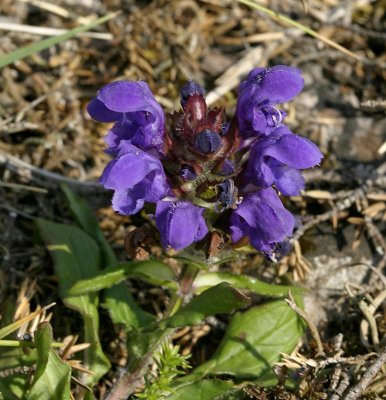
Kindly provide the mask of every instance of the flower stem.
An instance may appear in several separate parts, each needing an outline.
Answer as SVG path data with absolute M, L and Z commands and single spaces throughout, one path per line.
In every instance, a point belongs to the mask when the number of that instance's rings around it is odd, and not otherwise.
M 181 293 L 184 297 L 185 296 L 190 293 L 194 280 L 199 272 L 199 268 L 194 264 L 193 263 L 189 263 L 183 267 L 180 277 L 180 287 Z

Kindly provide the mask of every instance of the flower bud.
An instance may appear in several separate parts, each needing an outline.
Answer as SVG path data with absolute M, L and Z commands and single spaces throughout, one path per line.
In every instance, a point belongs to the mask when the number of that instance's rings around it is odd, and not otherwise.
M 197 134 L 195 141 L 195 144 L 198 151 L 203 154 L 208 154 L 216 152 L 222 145 L 222 140 L 219 134 L 210 130 L 205 130 Z
M 188 80 L 186 84 L 182 87 L 180 91 L 181 99 L 181 104 L 184 108 L 188 99 L 195 94 L 199 95 L 202 97 L 206 96 L 205 95 L 205 91 L 203 87 L 196 82 L 192 80 Z

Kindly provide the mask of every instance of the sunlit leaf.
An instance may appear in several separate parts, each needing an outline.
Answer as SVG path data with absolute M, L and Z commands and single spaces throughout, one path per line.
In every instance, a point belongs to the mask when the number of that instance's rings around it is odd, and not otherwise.
M 200 272 L 196 278 L 193 286 L 196 292 L 207 288 L 222 282 L 227 282 L 237 289 L 246 289 L 261 295 L 276 297 L 287 296 L 289 289 L 293 294 L 304 292 L 304 289 L 293 286 L 275 285 L 269 284 L 261 281 L 256 278 L 245 275 L 238 275 L 226 272 Z
M 102 307 L 106 308 L 113 322 L 117 324 L 123 324 L 128 332 L 129 331 L 145 326 L 154 321 L 155 317 L 151 314 L 141 309 L 132 296 L 128 288 L 123 282 L 104 291 Z
M 224 313 L 229 313 L 237 309 L 245 307 L 250 303 L 250 299 L 242 294 L 227 283 L 223 282 L 203 292 L 177 311 L 168 321 L 167 325 L 170 327 L 183 327 L 189 325 L 196 325 L 202 322 L 207 316 Z
M 158 285 L 163 285 L 176 288 L 175 275 L 171 267 L 161 262 L 154 260 L 147 261 L 134 261 L 107 268 L 99 272 L 91 278 L 82 280 L 76 283 L 68 292 L 73 295 L 93 292 L 110 287 L 128 278 L 137 278 Z
M 279 300 L 255 307 L 243 313 L 236 314 L 233 318 L 220 345 L 210 360 L 197 368 L 194 373 L 209 374 L 227 374 L 238 378 L 249 379 L 261 378 L 271 371 L 273 365 L 280 360 L 280 352 L 291 353 L 303 332 L 303 325 L 296 314 L 284 301 Z

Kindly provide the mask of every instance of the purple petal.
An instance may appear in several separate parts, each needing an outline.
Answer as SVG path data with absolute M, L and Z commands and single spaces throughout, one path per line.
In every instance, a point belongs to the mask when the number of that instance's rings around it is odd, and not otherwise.
M 105 140 L 109 147 L 116 147 L 123 141 L 130 143 L 143 150 L 148 150 L 155 149 L 162 154 L 163 140 L 163 124 L 161 127 L 157 121 L 146 123 L 140 126 L 137 122 L 138 118 L 138 114 L 142 114 L 142 112 L 137 113 L 131 113 L 127 115 L 127 117 L 132 116 L 132 120 L 125 119 L 118 122 L 111 128 L 106 137 Z
M 243 180 L 243 186 L 245 186 L 249 183 L 252 183 L 258 186 L 265 187 L 273 185 L 275 181 L 275 177 L 271 169 L 271 167 L 264 162 L 264 157 L 260 157 L 254 156 L 253 152 L 252 152 L 249 159 L 245 172 Z
M 276 244 L 277 243 L 273 243 L 265 241 L 262 237 L 257 234 L 255 234 L 250 236 L 250 244 L 256 249 L 262 252 L 270 252 L 275 248 Z
M 199 219 L 199 225 L 195 236 L 193 241 L 196 242 L 202 240 L 208 233 L 208 229 L 204 218 L 202 217 L 200 218 Z
M 304 85 L 304 80 L 301 71 L 296 68 L 282 65 L 278 65 L 266 69 L 255 74 L 251 73 L 247 80 L 247 84 L 243 86 L 243 91 L 248 93 L 249 97 L 253 96 L 254 100 L 260 103 L 262 102 L 266 102 L 273 105 L 289 101 L 290 100 L 300 93 Z
M 186 181 L 193 180 L 197 177 L 196 173 L 194 171 L 193 167 L 192 167 L 189 165 L 183 165 L 180 170 L 179 175 L 182 179 Z
M 266 117 L 262 110 L 258 107 L 255 106 L 251 104 L 250 110 L 247 114 L 247 118 L 249 121 L 252 127 L 254 132 L 265 133 L 267 128 L 268 128 L 268 122 Z
M 264 150 L 264 154 L 272 157 L 284 164 L 285 164 L 293 168 L 302 169 L 313 167 L 321 162 L 323 155 L 315 144 L 311 141 L 305 138 L 292 134 L 291 135 L 285 134 L 273 144 Z
M 106 141 L 109 146 L 113 148 L 119 145 L 120 141 L 125 140 L 144 150 L 156 149 L 160 153 L 162 153 L 165 124 L 165 117 L 162 108 L 154 97 L 147 84 L 144 82 L 117 81 L 106 85 L 98 92 L 97 98 L 91 101 L 88 108 L 90 115 L 96 119 L 105 122 L 117 121 L 106 137 Z
M 124 119 L 113 125 L 113 126 L 108 132 L 105 138 L 106 144 L 110 147 L 117 147 L 122 140 L 127 140 L 131 143 L 131 140 L 135 134 L 138 127 L 130 121 Z
M 90 116 L 95 120 L 102 122 L 112 122 L 117 121 L 122 117 L 121 113 L 119 113 L 112 111 L 105 106 L 101 101 L 96 98 L 93 98 L 89 103 L 87 107 L 87 110 Z
M 153 203 L 157 202 L 167 195 L 170 189 L 170 188 L 165 175 L 157 170 L 153 170 L 142 183 L 144 198 L 147 202 Z
M 275 184 L 277 188 L 283 195 L 288 196 L 292 196 L 299 195 L 301 191 L 305 188 L 305 183 L 304 179 L 301 174 L 298 170 L 287 166 L 273 159 L 266 161 L 269 165 L 275 178 Z
M 192 204 L 186 201 L 179 201 L 175 202 L 167 201 L 160 201 L 157 203 L 156 214 L 156 225 L 160 233 L 162 245 L 166 248 L 171 247 L 177 250 L 180 250 L 188 246 L 195 241 L 201 239 L 208 231 L 203 216 L 203 209 Z
M 130 215 L 135 214 L 141 210 L 144 205 L 144 201 L 142 197 L 142 190 L 134 188 L 131 190 L 115 190 L 112 200 L 112 205 L 113 209 L 121 214 L 126 215 Z
M 123 113 L 141 111 L 145 111 L 152 112 L 154 107 L 157 103 L 148 86 L 145 82 L 117 81 L 108 84 L 99 90 L 97 98 L 109 109 L 116 112 Z
M 251 71 L 246 81 L 241 83 L 238 93 L 238 99 L 236 113 L 238 121 L 240 133 L 245 138 L 252 136 L 269 134 L 272 129 L 279 125 L 283 121 L 285 114 L 273 107 L 280 103 L 288 101 L 294 97 L 302 90 L 304 82 L 300 70 L 293 67 L 279 65 L 270 68 L 264 69 L 259 68 Z
M 294 218 L 290 212 L 284 208 L 280 200 L 275 191 L 271 188 L 267 188 L 256 192 L 251 193 L 245 196 L 243 201 L 233 213 L 231 217 L 231 222 L 232 240 L 237 239 L 240 234 L 240 230 L 244 231 L 244 234 L 249 236 L 251 243 L 259 243 L 259 249 L 264 248 L 263 243 L 267 243 L 267 249 L 271 243 L 281 242 L 286 237 L 292 234 L 294 226 Z M 239 218 L 235 217 L 236 214 Z
M 105 169 L 100 179 L 100 181 L 106 188 L 120 190 L 133 188 L 137 184 L 143 180 L 151 171 L 157 170 L 159 174 L 165 175 L 164 174 L 163 168 L 159 160 L 150 154 L 144 152 L 132 145 L 126 142 L 122 142 L 117 155 L 118 158 L 110 162 Z
M 243 219 L 238 215 L 234 212 L 233 212 L 231 216 L 231 223 L 230 228 L 231 234 L 231 238 L 234 243 L 238 241 L 244 236 L 249 236 L 250 228 L 244 219 Z

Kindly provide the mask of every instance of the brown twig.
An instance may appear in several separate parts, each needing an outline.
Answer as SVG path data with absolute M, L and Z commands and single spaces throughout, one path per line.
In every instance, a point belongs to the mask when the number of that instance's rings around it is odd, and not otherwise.
M 346 190 L 338 192 L 331 196 L 331 199 L 335 200 L 339 200 L 333 205 L 333 209 L 317 216 L 313 219 L 300 226 L 291 239 L 291 243 L 300 239 L 307 230 L 319 224 L 332 218 L 340 211 L 346 210 L 360 198 L 365 198 L 368 191 L 377 185 L 383 187 L 386 183 L 385 172 L 386 174 L 386 163 L 383 163 L 370 173 L 369 177 L 363 184 L 356 188 L 351 190 Z
M 386 347 L 379 355 L 377 360 L 372 364 L 370 366 L 366 371 L 361 378 L 358 383 L 351 387 L 347 394 L 343 398 L 343 400 L 355 400 L 359 398 L 365 391 L 373 379 L 381 369 L 384 363 L 386 363 Z
M 7 169 L 15 173 L 29 182 L 33 182 L 35 185 L 51 188 L 56 188 L 62 184 L 66 184 L 76 191 L 82 193 L 105 195 L 109 193 L 99 183 L 95 182 L 80 181 L 78 180 L 69 178 L 34 166 L 0 149 L 0 165 L 3 165 Z
M 289 299 L 285 299 L 286 302 L 291 308 L 294 311 L 305 321 L 308 326 L 315 341 L 317 348 L 317 356 L 325 356 L 325 354 L 322 342 L 318 331 L 317 328 L 309 318 L 305 312 L 297 306 L 293 297 L 290 291 L 289 290 L 288 295 Z
M 348 371 L 347 370 L 343 370 L 341 376 L 342 374 L 342 378 L 339 385 L 335 390 L 334 392 L 335 392 L 330 398 L 330 400 L 337 400 L 341 399 L 341 397 L 350 384 L 350 376 Z

